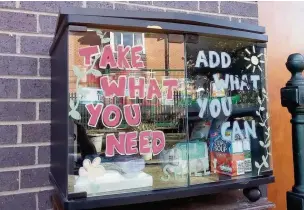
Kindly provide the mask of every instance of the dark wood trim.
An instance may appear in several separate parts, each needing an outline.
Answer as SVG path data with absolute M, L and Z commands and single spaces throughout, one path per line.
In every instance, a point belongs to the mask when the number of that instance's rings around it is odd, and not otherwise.
M 274 176 L 261 176 L 259 177 L 252 177 L 248 178 L 236 179 L 227 180 L 223 182 L 205 183 L 206 184 L 191 185 L 186 187 L 182 187 L 170 189 L 147 191 L 109 195 L 90 197 L 72 200 L 67 200 L 59 193 L 60 203 L 64 204 L 66 210 L 89 209 L 109 207 L 143 203 L 176 199 L 191 197 L 216 193 L 223 192 L 223 190 L 240 189 L 254 187 L 267 184 L 274 182 Z
M 265 33 L 265 28 L 260 26 L 249 24 L 240 23 L 232 22 L 228 20 L 223 20 L 209 17 L 205 17 L 201 15 L 189 14 L 178 13 L 170 12 L 147 12 L 137 11 L 115 10 L 98 9 L 90 8 L 63 8 L 60 10 L 59 23 L 60 23 L 62 17 L 68 15 L 75 15 L 75 14 L 83 16 L 93 16 L 106 17 L 143 20 L 166 22 L 186 24 L 196 25 L 201 26 L 208 26 L 235 30 L 252 32 L 257 33 Z M 59 26 L 57 24 L 56 33 Z

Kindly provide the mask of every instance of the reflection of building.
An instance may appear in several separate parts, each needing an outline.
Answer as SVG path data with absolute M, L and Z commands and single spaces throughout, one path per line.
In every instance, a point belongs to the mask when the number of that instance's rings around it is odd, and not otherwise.
M 74 33 L 69 36 L 70 41 L 69 78 L 70 98 L 76 102 L 76 86 L 77 78 L 73 70 L 73 66 L 78 66 L 83 72 L 88 71 L 89 67 L 84 66 L 84 58 L 79 55 L 78 50 L 84 47 L 98 45 L 101 50 L 103 45 L 110 44 L 115 58 L 117 60 L 117 46 L 121 44 L 125 46 L 129 45 L 133 46 L 138 45 L 144 46 L 141 58 L 144 63 L 145 68 L 140 70 L 99 69 L 98 64 L 98 59 L 94 68 L 98 70 L 103 74 L 109 75 L 111 79 L 117 81 L 118 77 L 122 75 L 140 77 L 145 77 L 147 85 L 150 77 L 156 78 L 165 98 L 166 90 L 162 89 L 162 81 L 166 78 L 176 78 L 180 80 L 179 92 L 175 92 L 173 101 L 169 101 L 164 98 L 160 99 L 153 99 L 152 101 L 144 100 L 131 100 L 128 96 L 128 90 L 126 86 L 126 96 L 123 98 L 114 98 L 99 100 L 92 100 L 93 103 L 100 102 L 107 104 L 115 104 L 122 108 L 124 104 L 136 103 L 140 103 L 143 121 L 149 122 L 159 122 L 159 125 L 169 127 L 176 127 L 180 118 L 184 113 L 182 108 L 177 105 L 179 102 L 185 87 L 183 82 L 184 80 L 184 39 L 183 35 L 173 35 L 142 33 L 118 32 L 91 31 L 83 33 Z M 99 77 L 92 75 L 86 75 L 79 80 L 78 87 L 84 88 L 92 98 L 99 99 L 103 98 L 102 94 L 102 90 L 100 91 Z M 89 103 L 86 98 L 82 97 L 78 109 L 82 116 L 81 122 L 85 125 L 89 117 L 84 105 Z M 127 57 L 130 64 L 131 62 L 130 53 Z M 100 43 L 103 41 L 107 41 L 107 43 Z M 103 36 L 102 40 L 99 36 Z
M 161 84 L 162 79 L 164 76 L 168 76 L 178 78 L 184 78 L 184 71 L 169 71 L 172 70 L 184 70 L 184 48 L 183 35 L 170 35 L 168 36 L 163 34 L 133 33 L 126 32 L 122 33 L 116 32 L 105 33 L 104 38 L 110 38 L 110 43 L 114 52 L 114 56 L 116 56 L 116 48 L 118 44 L 129 45 L 142 45 L 144 49 L 142 56 L 146 69 L 155 73 L 153 74 Z M 69 45 L 70 49 L 69 70 L 70 75 L 69 76 L 70 92 L 76 92 L 76 81 L 77 79 L 73 71 L 73 66 L 75 65 L 81 67 L 84 71 L 83 58 L 78 53 L 78 49 L 83 47 L 95 45 L 101 45 L 99 36 L 94 31 L 87 33 L 73 33 L 70 37 L 71 44 Z M 99 79 L 92 75 L 88 75 L 80 80 L 80 87 L 90 87 L 99 88 Z M 95 68 L 98 68 L 97 64 Z

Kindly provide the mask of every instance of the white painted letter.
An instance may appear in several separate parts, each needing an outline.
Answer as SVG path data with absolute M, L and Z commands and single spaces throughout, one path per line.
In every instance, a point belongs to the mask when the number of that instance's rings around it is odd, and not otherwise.
M 222 68 L 227 68 L 229 67 L 231 63 L 231 59 L 230 55 L 225 52 L 221 52 L 221 58 Z
M 229 81 L 229 74 L 226 74 L 225 77 L 225 82 L 223 79 L 219 79 L 218 76 L 218 74 L 213 74 L 214 81 L 217 89 L 228 89 Z
M 239 135 L 242 140 L 244 139 L 244 136 L 239 126 L 238 121 L 234 121 L 233 124 L 232 139 L 232 141 L 235 141 L 235 136 L 238 135 Z
M 199 53 L 198 53 L 195 67 L 202 67 L 199 65 L 203 62 L 204 63 L 204 67 L 208 67 L 208 62 L 206 57 L 204 53 L 204 51 L 199 51 Z
M 198 97 L 197 102 L 200 108 L 199 117 L 202 118 L 203 118 L 207 105 L 208 100 L 209 99 L 205 98 L 202 100 L 200 97 L 199 99 Z
M 230 75 L 230 84 L 232 92 L 234 90 L 239 90 L 240 89 L 239 84 L 239 80 L 238 76 Z
M 242 75 L 241 84 L 240 90 L 244 90 L 244 86 L 245 87 L 249 90 L 250 89 L 248 85 L 248 78 L 246 74 L 244 75 Z
M 209 62 L 210 68 L 214 68 L 218 66 L 220 63 L 220 57 L 217 52 L 213 51 L 209 51 Z
M 221 105 L 219 99 L 212 99 L 209 105 L 209 109 L 212 117 L 215 118 L 217 118 L 219 115 L 221 111 Z
M 224 122 L 221 126 L 221 133 L 222 139 L 227 141 L 231 141 L 231 134 L 230 136 L 226 136 L 225 133 L 228 127 L 229 129 L 230 125 L 230 122 L 228 121 L 226 122 Z
M 257 81 L 260 80 L 260 76 L 258 75 L 251 75 L 250 78 L 252 82 L 253 80 L 253 88 L 256 89 L 257 89 Z
M 255 120 L 253 120 L 252 119 L 251 124 L 252 122 L 251 129 L 248 122 L 246 120 L 244 123 L 245 134 L 247 139 L 249 139 L 249 135 L 250 135 L 254 138 L 257 138 L 256 131 Z
M 223 112 L 225 116 L 230 116 L 232 111 L 232 101 L 231 97 L 224 97 L 222 98 L 221 99 L 221 103 Z M 228 102 L 228 106 L 227 104 Z

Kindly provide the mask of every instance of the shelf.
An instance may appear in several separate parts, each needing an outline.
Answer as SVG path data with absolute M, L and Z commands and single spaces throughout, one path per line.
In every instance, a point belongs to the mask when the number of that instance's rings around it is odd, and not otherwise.
M 67 200 L 61 196 L 60 199 L 62 203 L 63 203 L 67 210 L 102 208 L 103 207 L 109 207 L 125 205 L 159 201 L 173 199 L 177 199 L 190 197 L 209 194 L 216 193 L 225 192 L 229 189 L 242 189 L 247 188 L 254 187 L 274 182 L 274 176 L 270 175 L 271 176 L 266 176 L 252 177 L 237 179 L 226 180 L 225 182 L 217 182 L 201 184 L 186 186 L 188 187 L 183 187 L 167 189 L 143 191 L 120 194 L 108 195 L 76 199 L 72 200 L 73 194 L 69 195 L 70 199 L 71 200 Z M 50 176 L 52 182 L 56 185 L 51 174 Z
M 232 113 L 230 117 L 238 117 L 249 116 L 253 116 L 257 115 L 254 113 L 260 108 L 257 106 L 243 106 L 238 104 L 234 104 L 232 108 Z M 192 115 L 197 114 L 196 116 L 188 116 L 188 120 L 191 121 L 195 121 L 203 119 L 198 116 L 199 110 L 199 108 L 197 104 L 188 107 L 188 113 Z M 211 119 L 211 116 L 210 117 Z

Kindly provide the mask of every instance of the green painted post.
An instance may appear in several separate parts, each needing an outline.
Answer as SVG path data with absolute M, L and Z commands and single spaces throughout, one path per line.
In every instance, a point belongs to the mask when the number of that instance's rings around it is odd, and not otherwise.
M 287 83 L 285 87 L 281 89 L 281 103 L 283 107 L 287 107 L 291 115 L 292 133 L 293 156 L 294 166 L 294 175 L 295 183 L 291 191 L 287 191 L 287 210 L 304 210 L 304 77 L 302 76 L 302 72 L 304 69 L 304 58 L 301 54 L 297 53 L 289 55 L 286 65 L 287 69 L 291 72 L 292 75 L 290 79 Z

